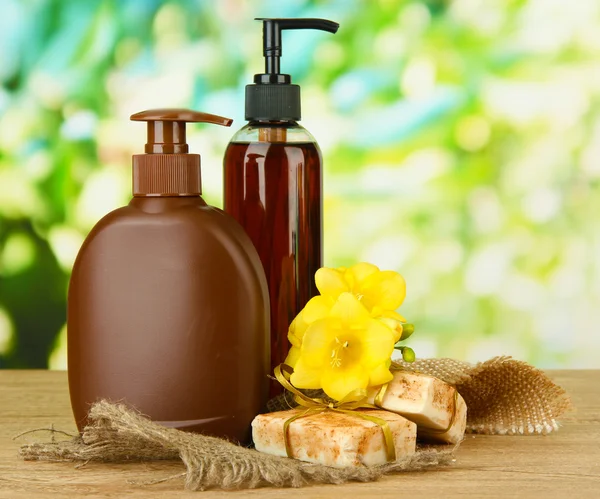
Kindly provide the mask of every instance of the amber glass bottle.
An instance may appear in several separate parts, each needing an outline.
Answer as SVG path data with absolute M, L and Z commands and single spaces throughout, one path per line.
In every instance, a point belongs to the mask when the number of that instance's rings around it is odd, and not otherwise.
M 317 292 L 313 276 L 322 264 L 322 166 L 320 149 L 310 133 L 295 121 L 268 122 L 252 121 L 234 136 L 227 149 L 224 161 L 224 173 L 225 211 L 234 217 L 243 226 L 259 253 L 268 281 L 271 306 L 271 367 L 284 361 L 289 349 L 287 334 L 289 325 L 295 316 Z M 271 394 L 277 394 L 279 384 L 273 384 Z
M 339 27 L 337 23 L 322 19 L 281 19 L 260 18 L 263 25 L 263 54 L 265 58 L 265 72 L 254 75 L 254 83 L 245 87 L 245 117 L 249 123 L 236 133 L 227 148 L 224 159 L 224 199 L 225 211 L 236 219 L 246 231 L 258 251 L 268 282 L 271 308 L 271 370 L 284 361 L 290 347 L 287 336 L 290 323 L 312 297 L 317 294 L 314 275 L 322 264 L 322 160 L 319 148 L 311 134 L 298 123 L 301 117 L 300 86 L 291 83 L 291 75 L 280 73 L 280 57 L 282 53 L 282 30 L 313 29 L 335 33 Z M 283 389 L 277 382 L 272 382 L 270 396 L 278 395 Z

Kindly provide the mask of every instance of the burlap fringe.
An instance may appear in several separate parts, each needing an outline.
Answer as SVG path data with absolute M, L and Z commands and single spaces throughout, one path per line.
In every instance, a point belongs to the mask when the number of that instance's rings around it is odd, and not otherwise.
M 449 464 L 457 447 L 420 447 L 415 455 L 382 466 L 338 469 L 260 453 L 251 449 L 243 448 L 218 438 L 183 432 L 158 425 L 123 405 L 100 401 L 92 407 L 89 418 L 90 423 L 82 435 L 67 441 L 29 444 L 21 447 L 20 454 L 22 459 L 77 462 L 116 462 L 181 459 L 186 466 L 185 487 L 190 490 L 255 488 L 262 486 L 299 487 L 309 484 L 338 484 L 350 481 L 372 482 L 385 474 L 406 471 L 412 471 Z M 475 366 L 450 359 L 423 359 L 412 364 L 400 363 L 396 367 L 432 375 L 456 386 L 468 405 L 468 431 L 491 434 L 546 434 L 558 428 L 557 418 L 570 407 L 570 401 L 564 390 L 556 385 L 542 372 L 528 364 L 505 357 L 498 357 Z M 289 401 L 279 397 L 270 402 L 270 410 L 287 409 Z
M 421 470 L 429 467 L 450 464 L 454 449 L 422 449 L 415 455 L 381 466 L 338 469 L 260 453 L 254 450 L 241 447 L 221 439 L 197 434 L 190 434 L 158 425 L 123 405 L 100 401 L 93 406 L 90 413 L 90 423 L 81 436 L 65 442 L 27 444 L 21 447 L 20 456 L 26 460 L 38 460 L 80 462 L 122 462 L 181 459 L 186 466 L 185 487 L 190 490 L 255 488 L 260 486 L 299 487 L 309 484 L 339 484 L 351 481 L 367 482 L 375 480 L 385 474 L 403 471 Z

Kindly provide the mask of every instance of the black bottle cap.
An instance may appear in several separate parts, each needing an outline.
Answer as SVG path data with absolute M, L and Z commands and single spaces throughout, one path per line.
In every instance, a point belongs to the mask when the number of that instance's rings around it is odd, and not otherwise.
M 282 54 L 282 42 L 281 31 L 287 29 L 316 29 L 336 33 L 339 27 L 338 23 L 322 19 L 308 18 L 256 18 L 263 23 L 263 54 L 265 58 L 265 73 L 254 75 L 254 84 L 246 86 L 245 120 L 269 120 L 273 121 L 296 120 L 301 119 L 300 87 L 291 83 L 290 75 L 280 73 L 280 58 Z

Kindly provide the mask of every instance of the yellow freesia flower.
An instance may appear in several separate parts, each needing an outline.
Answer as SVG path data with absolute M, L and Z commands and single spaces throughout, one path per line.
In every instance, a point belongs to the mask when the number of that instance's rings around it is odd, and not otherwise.
M 402 323 L 407 321 L 404 317 L 395 311 L 404 301 L 406 294 L 406 286 L 404 278 L 398 273 L 393 271 L 381 271 L 377 266 L 367 263 L 359 263 L 347 269 L 342 267 L 337 269 L 327 268 L 320 268 L 315 275 L 316 284 L 322 296 L 336 299 L 341 293 L 348 292 L 354 294 L 358 300 L 362 303 L 372 316 L 378 319 L 391 329 L 395 335 L 395 341 L 399 340 L 402 334 Z
M 394 348 L 394 334 L 385 324 L 373 318 L 365 307 L 353 293 L 344 291 L 340 293 L 326 316 L 317 319 L 308 326 L 304 332 L 300 347 L 295 346 L 288 359 L 294 362 L 294 372 L 291 377 L 292 384 L 299 388 L 322 388 L 330 398 L 341 400 L 351 394 L 364 392 L 368 386 L 377 386 L 388 382 L 393 378 L 389 368 L 391 355 Z M 295 329 L 301 324 L 297 322 Z
M 292 346 L 285 361 L 286 364 L 294 367 L 300 353 L 300 349 L 304 335 L 310 324 L 322 318 L 326 317 L 336 301 L 332 297 L 316 296 L 311 299 L 300 313 L 296 317 L 292 322 L 288 331 L 288 339 Z
M 347 269 L 342 267 L 337 269 L 327 268 L 320 268 L 315 275 L 315 282 L 322 296 L 337 299 L 342 293 L 347 292 L 354 294 L 364 307 L 374 316 L 380 316 L 383 312 L 396 310 L 404 301 L 406 294 L 406 284 L 404 279 L 399 273 L 392 271 L 381 271 L 377 266 L 367 263 L 359 263 Z

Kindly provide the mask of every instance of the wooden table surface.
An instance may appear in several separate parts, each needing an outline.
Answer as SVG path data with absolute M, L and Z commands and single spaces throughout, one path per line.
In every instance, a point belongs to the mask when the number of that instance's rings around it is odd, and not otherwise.
M 47 434 L 27 435 L 15 442 L 12 437 L 28 429 L 54 426 L 69 432 L 75 431 L 69 403 L 66 372 L 52 371 L 0 371 L 0 498 L 12 499 L 93 497 L 106 498 L 256 497 L 265 498 L 309 497 L 330 498 L 444 498 L 462 497 L 482 498 L 495 497 L 600 498 L 600 371 L 550 371 L 550 376 L 570 393 L 576 410 L 562 417 L 563 428 L 548 436 L 520 437 L 467 435 L 456 456 L 456 462 L 450 467 L 422 472 L 412 472 L 388 476 L 374 483 L 355 483 L 339 486 L 312 486 L 299 489 L 281 489 L 265 488 L 256 490 L 191 492 L 183 491 L 183 480 L 177 479 L 155 485 L 144 485 L 139 482 L 155 480 L 182 472 L 184 466 L 177 462 L 112 465 L 91 463 L 79 468 L 70 463 L 22 462 L 17 455 L 19 444 L 47 438 Z

